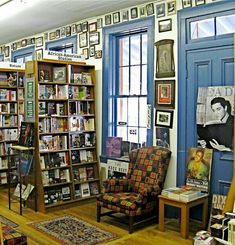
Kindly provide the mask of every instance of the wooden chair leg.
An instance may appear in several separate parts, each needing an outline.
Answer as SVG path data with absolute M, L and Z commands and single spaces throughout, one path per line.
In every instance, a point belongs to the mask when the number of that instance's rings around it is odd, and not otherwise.
M 132 234 L 133 230 L 134 217 L 133 216 L 129 216 L 129 234 Z
M 101 210 L 101 206 L 97 205 L 97 222 L 100 222 Z

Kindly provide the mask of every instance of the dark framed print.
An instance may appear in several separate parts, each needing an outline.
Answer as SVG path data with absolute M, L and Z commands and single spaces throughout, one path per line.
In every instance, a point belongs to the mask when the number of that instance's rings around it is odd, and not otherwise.
M 61 37 L 65 37 L 66 35 L 66 31 L 65 27 L 62 27 L 61 30 Z
M 90 33 L 89 38 L 89 44 L 92 45 L 96 45 L 100 43 L 100 33 L 98 32 L 92 32 L 94 33 Z
M 66 37 L 71 36 L 71 26 L 67 26 L 66 29 Z
M 17 43 L 13 43 L 13 50 L 16 50 L 17 48 Z
M 164 20 L 158 21 L 158 26 L 159 32 L 164 32 L 173 30 L 172 29 L 172 19 L 168 19 Z
M 175 1 L 168 2 L 167 5 L 167 14 L 170 15 L 177 13 L 176 12 L 176 1 L 174 0 Z
M 4 50 L 5 57 L 9 57 L 10 53 L 9 55 L 10 50 L 10 46 L 6 46 L 5 45 Z
M 116 24 L 114 23 L 119 23 L 120 21 L 120 12 L 117 12 L 113 13 L 113 23 Z
M 43 49 L 40 49 L 36 50 L 36 60 L 42 60 L 43 58 Z
M 30 42 L 31 44 L 35 44 L 35 38 L 31 38 Z M 45 35 L 44 34 L 44 36 L 45 36 Z
M 174 40 L 168 39 L 164 39 L 157 42 L 155 42 L 156 50 L 156 57 L 157 55 L 156 64 L 156 76 L 157 78 L 168 77 L 174 77 L 175 75 L 175 70 L 174 57 L 173 50 Z
M 197 6 L 205 4 L 205 0 L 195 0 L 196 7 Z
M 156 126 L 171 128 L 172 128 L 173 122 L 173 111 L 161 110 L 156 110 L 155 125 Z
M 129 20 L 129 10 L 126 10 L 122 11 L 122 21 L 124 22 Z
M 111 18 L 111 14 L 107 14 L 109 15 L 105 15 L 105 25 L 110 25 L 112 22 Z
M 95 55 L 95 46 L 90 46 L 89 49 L 89 55 L 90 57 L 94 57 Z
M 88 59 L 89 57 L 89 52 L 88 48 L 84 48 L 82 51 L 83 54 L 85 59 Z
M 87 46 L 88 44 L 88 39 L 87 32 L 86 32 L 79 34 L 79 47 L 82 48 Z
M 138 9 L 136 6 L 135 8 L 131 8 L 130 12 L 131 10 L 131 19 L 132 19 L 138 18 Z
M 98 19 L 97 20 L 97 29 L 101 29 L 103 26 L 103 20 L 104 19 L 100 18 Z
M 165 3 L 159 3 L 161 4 L 157 4 L 156 7 L 156 17 L 158 18 L 166 16 L 165 15 Z
M 77 24 L 76 27 L 76 32 L 78 33 L 82 32 L 82 24 Z
M 39 37 L 35 39 L 35 45 L 36 47 L 40 47 L 43 46 L 43 37 Z
M 54 40 L 56 37 L 56 32 L 54 31 L 52 32 L 50 32 L 49 35 L 49 40 Z
M 82 25 L 82 32 L 87 32 L 88 30 L 88 22 L 86 21 L 87 22 L 83 22 Z
M 155 81 L 155 106 L 156 108 L 161 107 L 165 107 L 170 109 L 174 109 L 175 107 L 175 80 L 164 80 L 158 81 L 159 80 Z
M 143 6 L 139 8 L 139 14 L 140 18 L 143 17 L 147 16 L 146 15 L 146 8 L 147 7 Z
M 55 32 L 55 34 L 56 38 L 60 38 L 60 29 L 57 29 Z
M 71 34 L 75 34 L 76 32 L 76 24 L 73 24 L 71 27 Z
M 23 39 L 21 42 L 21 46 L 24 47 L 27 45 L 27 39 Z
M 99 50 L 95 51 L 95 59 L 99 59 L 102 58 L 102 50 Z
M 146 10 L 147 16 L 155 14 L 154 13 L 154 7 L 153 3 L 148 4 L 146 6 Z
M 182 0 L 182 8 L 185 8 L 192 7 L 192 0 Z
M 97 22 L 92 22 L 94 23 L 90 23 L 89 26 L 89 32 L 96 32 L 97 30 Z

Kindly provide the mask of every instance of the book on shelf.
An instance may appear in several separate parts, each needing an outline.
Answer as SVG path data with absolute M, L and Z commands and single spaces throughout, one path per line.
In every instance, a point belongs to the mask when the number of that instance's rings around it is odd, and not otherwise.
M 80 154 L 78 150 L 73 150 L 75 151 L 71 151 L 71 156 L 72 164 L 80 163 Z
M 33 155 L 31 154 L 25 153 L 21 153 L 20 156 L 16 157 L 17 167 L 18 173 L 22 175 L 23 176 L 25 176 L 29 174 L 32 166 L 33 160 Z
M 34 186 L 30 184 L 27 184 L 27 185 L 22 195 L 22 198 L 25 200 L 27 200 L 29 196 L 32 192 L 34 188 Z
M 95 129 L 95 123 L 94 118 L 87 118 L 89 119 L 84 119 L 84 130 L 87 131 L 94 131 Z
M 120 157 L 121 155 L 121 150 L 122 138 L 120 137 L 107 137 L 106 142 L 106 156 L 109 157 Z
M 122 141 L 121 146 L 121 155 L 124 156 L 129 156 L 130 150 L 130 142 L 128 141 Z
M 8 86 L 14 87 L 17 86 L 17 72 L 7 72 L 7 80 Z
M 3 184 L 7 184 L 7 173 L 6 172 L 2 172 L 1 174 L 0 172 L 0 183 Z
M 83 72 L 82 73 L 82 84 L 87 85 L 92 85 L 92 80 L 91 73 Z
M 49 69 L 40 69 L 39 72 L 39 82 L 50 82 L 51 78 L 51 73 Z
M 66 67 L 53 67 L 53 82 L 66 83 Z
M 73 168 L 73 177 L 74 181 L 78 181 L 76 182 L 80 181 L 80 176 L 79 169 Z
M 83 182 L 87 180 L 87 172 L 85 167 L 81 167 L 80 169 L 79 167 L 79 173 L 80 181 Z
M 92 166 L 90 166 L 86 168 L 87 176 L 87 180 L 93 180 L 95 177 L 94 167 Z
M 23 88 L 19 88 L 18 91 L 18 100 L 24 100 L 24 89 Z
M 28 147 L 32 147 L 34 144 L 34 123 L 30 122 L 23 122 L 21 123 L 20 132 L 19 140 L 18 144 L 22 146 Z
M 78 185 L 76 186 L 75 187 L 75 199 L 80 198 L 81 197 L 81 193 L 80 186 Z
M 87 151 L 85 150 L 80 150 L 79 154 L 80 152 L 80 161 L 83 162 L 87 162 Z
M 70 83 L 79 84 L 83 83 L 82 82 L 82 73 L 73 73 L 72 79 L 71 79 Z
M 61 99 L 68 99 L 68 85 L 58 85 L 57 88 L 56 94 L 56 98 Z
M 47 109 L 46 102 L 44 102 L 40 101 L 39 103 L 38 110 L 39 116 L 45 115 L 44 116 L 47 114 Z
M 70 187 L 68 186 L 64 186 L 66 187 L 62 187 L 62 200 L 65 201 L 66 200 L 70 200 L 71 198 L 71 194 Z
M 89 182 L 90 192 L 91 195 L 95 195 L 99 194 L 99 187 L 97 182 L 91 182 L 90 184 Z
M 89 197 L 90 195 L 90 190 L 89 183 L 82 183 L 81 186 L 81 196 L 84 197 Z

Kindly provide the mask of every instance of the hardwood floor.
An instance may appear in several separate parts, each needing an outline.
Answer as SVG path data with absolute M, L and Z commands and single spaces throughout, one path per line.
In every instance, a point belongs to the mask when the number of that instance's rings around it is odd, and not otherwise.
M 55 245 L 59 244 L 45 235 L 31 227 L 30 227 L 29 223 L 35 221 L 50 219 L 50 218 L 67 214 L 75 216 L 106 230 L 117 234 L 120 238 L 104 244 L 123 244 L 148 245 L 152 244 L 167 245 L 173 245 L 177 244 L 184 245 L 192 244 L 192 238 L 194 235 L 196 230 L 192 230 L 190 225 L 190 239 L 184 239 L 180 236 L 179 229 L 179 223 L 175 220 L 167 220 L 166 225 L 166 232 L 160 232 L 158 229 L 158 224 L 151 225 L 135 230 L 133 234 L 129 235 L 128 231 L 126 226 L 109 217 L 102 217 L 100 224 L 96 222 L 96 205 L 95 200 L 73 207 L 55 211 L 46 214 L 34 211 L 28 208 L 23 210 L 23 216 L 19 215 L 19 204 L 15 203 L 13 206 L 13 211 L 8 210 L 7 190 L 0 189 L 0 214 L 20 225 L 19 226 L 18 230 L 26 234 L 29 245 Z

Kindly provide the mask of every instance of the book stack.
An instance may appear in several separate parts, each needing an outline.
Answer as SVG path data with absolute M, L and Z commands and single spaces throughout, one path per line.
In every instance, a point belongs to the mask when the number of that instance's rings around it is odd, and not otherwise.
M 202 230 L 197 232 L 195 237 L 193 239 L 194 241 L 194 245 L 209 245 L 214 244 L 214 239 L 210 234 L 209 232 Z

